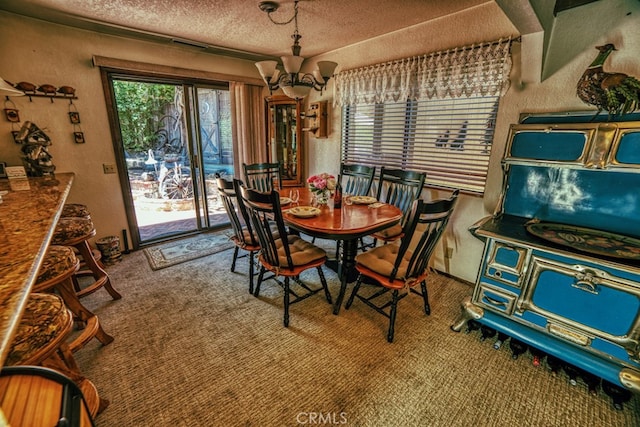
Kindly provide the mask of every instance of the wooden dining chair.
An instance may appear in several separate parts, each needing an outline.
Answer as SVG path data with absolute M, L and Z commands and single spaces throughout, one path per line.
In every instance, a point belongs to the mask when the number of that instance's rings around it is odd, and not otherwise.
M 426 173 L 408 170 L 392 169 L 382 167 L 380 173 L 376 194 L 377 201 L 397 206 L 403 212 L 405 219 L 411 208 L 414 201 L 419 198 L 426 178 Z M 371 246 L 375 247 L 378 239 L 386 243 L 399 240 L 402 238 L 404 220 L 398 224 L 383 230 L 373 235 L 374 240 Z
M 345 195 L 358 196 L 368 196 L 371 190 L 376 170 L 376 166 L 371 166 L 355 164 L 341 164 L 340 173 L 342 190 Z
M 281 189 L 281 172 L 279 163 L 259 163 L 249 164 L 243 163 L 244 178 L 244 182 L 247 187 L 262 192 L 268 192 L 274 189 Z
M 245 208 L 241 201 L 237 196 L 237 190 L 240 180 L 229 181 L 217 175 L 216 180 L 219 196 L 224 206 L 230 221 L 233 232 L 231 239 L 235 245 L 233 257 L 230 271 L 235 272 L 237 259 L 249 255 L 249 292 L 254 293 L 254 256 L 260 249 L 258 239 L 254 231 Z M 239 256 L 239 250 L 247 251 L 247 253 Z
M 412 292 L 422 296 L 426 315 L 430 314 L 426 280 L 428 275 L 430 258 L 452 214 L 458 198 L 459 190 L 455 190 L 449 198 L 427 202 L 420 199 L 413 202 L 413 204 L 403 228 L 403 235 L 400 244 L 391 244 L 380 246 L 356 256 L 356 269 L 359 274 L 354 288 L 345 306 L 348 310 L 356 297 L 375 310 L 389 319 L 387 338 L 388 342 L 392 342 L 394 337 L 394 328 L 398 301 Z M 360 293 L 364 276 L 372 280 L 375 291 L 368 291 L 364 294 Z M 414 288 L 420 284 L 420 292 Z M 391 291 L 391 299 L 388 295 Z
M 284 288 L 284 326 L 289 327 L 289 305 L 299 302 L 324 289 L 327 301 L 331 304 L 332 300 L 322 268 L 327 259 L 326 251 L 295 235 L 288 233 L 284 223 L 280 203 L 280 197 L 278 192 L 274 190 L 269 193 L 264 193 L 240 186 L 239 194 L 246 207 L 259 240 L 261 249 L 259 256 L 261 267 L 254 294 L 258 298 L 262 281 L 267 270 L 273 274 L 273 278 Z M 310 268 L 316 268 L 322 287 L 312 288 L 300 280 L 299 275 Z M 301 288 L 300 293 L 293 291 L 290 278 Z M 284 277 L 284 284 L 277 280 L 280 276 Z

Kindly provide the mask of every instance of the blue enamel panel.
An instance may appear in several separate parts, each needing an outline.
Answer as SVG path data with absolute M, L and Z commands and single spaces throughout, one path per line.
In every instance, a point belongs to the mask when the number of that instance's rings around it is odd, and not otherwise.
M 616 161 L 623 164 L 635 164 L 640 165 L 640 132 L 627 132 L 621 137 L 615 157 Z
M 508 267 L 515 268 L 518 264 L 520 258 L 519 253 L 515 250 L 511 248 L 507 247 L 500 247 L 496 249 L 495 256 L 495 261 L 500 264 Z
M 597 285 L 597 294 L 578 289 L 572 286 L 576 281 L 574 277 L 551 270 L 544 270 L 540 274 L 532 300 L 534 304 L 538 307 L 579 323 L 616 336 L 625 336 L 631 328 L 640 308 L 640 302 L 636 296 L 607 286 Z
M 506 192 L 503 207 L 504 213 L 527 218 L 536 218 L 544 221 L 568 224 L 617 233 L 640 238 L 640 174 L 628 172 L 612 172 L 604 170 L 589 170 L 542 166 L 518 165 L 510 165 Z
M 539 160 L 570 161 L 575 161 L 580 158 L 583 153 L 585 145 L 587 141 L 587 135 L 583 132 L 573 131 L 563 132 L 527 131 L 520 131 L 514 135 L 511 146 L 509 156 L 517 158 Z

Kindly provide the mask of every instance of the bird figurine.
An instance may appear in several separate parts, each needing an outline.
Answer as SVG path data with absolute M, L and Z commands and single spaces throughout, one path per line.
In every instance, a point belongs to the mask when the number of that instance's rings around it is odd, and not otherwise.
M 640 80 L 623 73 L 606 72 L 603 68 L 604 63 L 612 51 L 616 50 L 615 46 L 609 43 L 602 46 L 597 46 L 599 54 L 584 72 L 577 85 L 577 96 L 585 103 L 596 106 L 599 113 L 605 109 L 610 115 L 625 114 L 640 108 Z

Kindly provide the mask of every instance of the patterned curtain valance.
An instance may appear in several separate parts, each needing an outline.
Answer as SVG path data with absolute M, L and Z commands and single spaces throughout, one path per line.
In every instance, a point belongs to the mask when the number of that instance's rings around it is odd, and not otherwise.
M 509 87 L 509 76 L 511 68 L 511 58 L 510 49 L 512 40 L 508 39 L 480 45 L 458 48 L 345 71 L 336 75 L 334 86 L 334 106 L 395 102 L 408 99 L 436 99 L 503 95 Z

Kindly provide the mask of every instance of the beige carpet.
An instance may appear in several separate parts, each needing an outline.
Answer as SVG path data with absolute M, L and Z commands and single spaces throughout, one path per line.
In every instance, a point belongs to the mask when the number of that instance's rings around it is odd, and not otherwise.
M 386 320 L 358 301 L 335 317 L 321 293 L 292 306 L 290 328 L 282 327 L 282 290 L 272 282 L 265 283 L 260 299 L 247 294 L 247 258 L 239 260 L 237 273 L 229 273 L 232 250 L 153 272 L 140 251 L 124 256 L 122 262 L 108 268 L 114 286 L 123 294 L 123 299 L 113 302 L 103 290 L 82 300 L 99 315 L 105 329 L 115 337 L 115 342 L 103 348 L 95 340 L 75 354 L 79 365 L 111 405 L 97 419 L 97 427 L 126 426 L 260 426 L 332 425 L 385 427 L 434 426 L 636 427 L 640 425 L 640 400 L 637 395 L 621 412 L 612 408 L 611 401 L 601 390 L 597 396 L 589 395 L 583 382 L 571 387 L 565 374 L 553 377 L 545 367 L 534 367 L 528 353 L 513 361 L 507 345 L 494 351 L 492 340 L 481 342 L 478 333 L 453 333 L 449 328 L 459 314 L 459 301 L 471 292 L 470 286 L 439 276 L 432 276 L 429 287 L 433 314 L 427 317 L 422 313 L 419 297 L 412 295 L 401 301 L 394 344 L 385 341 Z M 333 296 L 337 295 L 338 283 L 333 272 L 325 270 Z M 317 274 L 312 270 L 303 278 L 317 284 Z
M 143 249 L 152 270 L 158 270 L 220 252 L 231 248 L 235 245 L 230 241 L 231 231 L 226 230 L 212 233 L 207 233 L 159 244 Z

